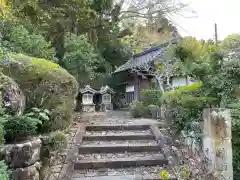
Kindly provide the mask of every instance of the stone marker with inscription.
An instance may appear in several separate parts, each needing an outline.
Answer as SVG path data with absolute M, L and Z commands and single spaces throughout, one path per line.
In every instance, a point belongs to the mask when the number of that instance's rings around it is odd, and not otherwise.
M 203 141 L 203 145 L 204 151 L 208 157 L 209 159 L 209 166 L 213 171 L 216 178 L 216 180 L 233 180 L 232 154 L 232 150 L 231 137 L 232 139 L 231 130 L 231 118 L 230 111 L 229 109 L 217 108 L 214 108 L 210 109 L 204 109 L 203 118 L 204 116 L 204 128 L 203 135 L 204 133 Z

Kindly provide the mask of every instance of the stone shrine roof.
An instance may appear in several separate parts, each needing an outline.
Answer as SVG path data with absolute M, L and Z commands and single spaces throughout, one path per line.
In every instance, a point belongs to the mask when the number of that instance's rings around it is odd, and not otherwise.
M 114 94 L 115 93 L 112 88 L 110 88 L 107 84 L 106 86 L 102 86 L 99 92 L 101 93 L 99 94 L 104 94 L 108 92 L 112 94 Z
M 81 89 L 80 90 L 81 93 L 83 94 L 89 92 L 93 94 L 99 93 L 100 94 L 104 94 L 108 92 L 111 94 L 114 94 L 115 93 L 112 88 L 110 88 L 107 84 L 106 86 L 102 86 L 100 90 L 98 91 L 90 87 L 90 85 L 86 85 L 85 88 Z
M 89 92 L 93 94 L 97 93 L 97 91 L 91 88 L 90 85 L 86 85 L 85 88 L 81 89 L 80 90 L 81 93 L 83 94 Z

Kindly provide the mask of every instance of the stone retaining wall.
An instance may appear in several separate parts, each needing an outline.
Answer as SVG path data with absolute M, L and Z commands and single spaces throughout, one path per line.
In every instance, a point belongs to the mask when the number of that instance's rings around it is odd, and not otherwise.
M 46 155 L 44 150 L 43 150 L 46 144 L 43 137 L 38 137 L 34 138 L 34 139 L 7 145 L 2 148 L 0 152 L 0 158 L 6 162 L 9 167 L 11 171 L 11 180 L 56 180 L 61 179 L 61 177 L 65 172 L 64 166 L 68 163 L 67 158 L 68 154 L 69 154 L 72 147 L 75 142 L 75 137 L 79 127 L 81 127 L 79 123 L 74 123 L 67 133 L 68 139 L 68 144 L 67 148 L 60 153 L 56 153 L 50 152 Z M 47 162 L 44 161 L 47 160 Z
M 10 168 L 12 172 L 10 177 L 14 180 L 39 180 L 40 162 L 40 157 L 41 147 L 42 141 L 38 138 L 35 139 L 29 140 L 21 143 L 11 144 L 4 147 L 1 151 L 1 157 L 7 164 Z

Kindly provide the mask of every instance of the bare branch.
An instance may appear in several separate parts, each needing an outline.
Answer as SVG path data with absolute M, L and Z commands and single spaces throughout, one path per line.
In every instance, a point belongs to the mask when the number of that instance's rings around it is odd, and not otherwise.
M 160 15 L 165 16 L 163 15 L 169 13 L 173 14 L 171 13 L 176 13 L 181 9 L 175 9 L 167 8 L 169 9 L 165 9 L 157 10 L 153 11 L 149 14 L 145 13 L 143 13 L 136 11 L 128 10 L 130 11 L 122 11 L 119 19 L 120 21 L 124 19 L 135 17 L 141 18 L 144 19 L 148 19 L 151 14 L 153 17 L 154 18 L 158 18 L 156 17 Z
M 122 8 L 119 19 L 122 20 L 128 18 L 136 17 L 137 18 L 142 18 L 146 19 L 149 18 L 150 15 L 152 19 L 159 17 L 160 15 L 164 16 L 164 14 L 170 14 L 180 12 L 185 8 L 187 7 L 187 5 L 182 3 L 177 3 L 179 4 L 173 3 L 169 4 L 169 1 L 167 0 L 132 0 L 129 4 L 128 2 L 128 7 L 126 8 Z M 123 7 L 123 0 L 121 2 Z

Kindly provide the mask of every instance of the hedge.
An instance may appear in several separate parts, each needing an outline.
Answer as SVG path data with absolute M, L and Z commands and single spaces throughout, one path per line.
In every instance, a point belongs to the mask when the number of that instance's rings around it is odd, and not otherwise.
M 2 68 L 4 74 L 10 77 L 17 82 L 24 93 L 26 97 L 26 104 L 31 107 L 40 107 L 51 110 L 51 122 L 48 130 L 53 130 L 64 129 L 70 124 L 72 119 L 72 115 L 75 105 L 74 103 L 78 88 L 78 84 L 74 77 L 68 73 L 65 69 L 61 68 L 58 64 L 52 62 L 44 59 L 40 59 L 20 54 L 9 54 L 8 56 L 0 58 L 0 68 Z

